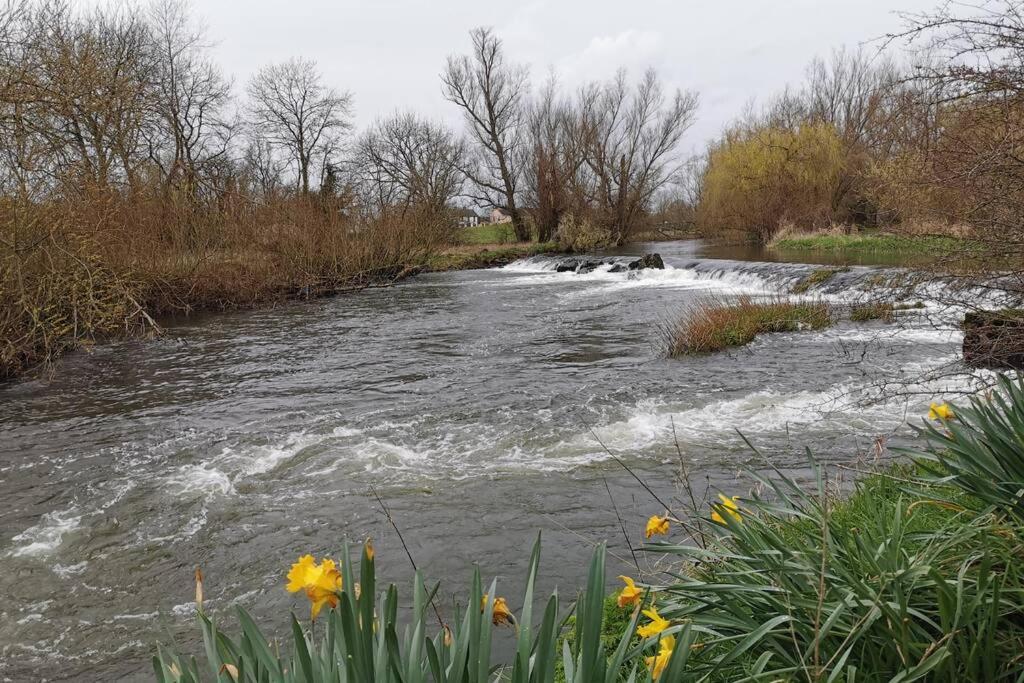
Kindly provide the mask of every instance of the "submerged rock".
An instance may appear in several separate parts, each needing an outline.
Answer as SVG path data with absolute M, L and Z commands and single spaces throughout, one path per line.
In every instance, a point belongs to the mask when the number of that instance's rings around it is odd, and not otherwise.
M 965 315 L 964 324 L 963 357 L 966 364 L 970 367 L 996 369 L 1024 369 L 1024 309 L 1005 309 L 1007 310 L 970 312 Z

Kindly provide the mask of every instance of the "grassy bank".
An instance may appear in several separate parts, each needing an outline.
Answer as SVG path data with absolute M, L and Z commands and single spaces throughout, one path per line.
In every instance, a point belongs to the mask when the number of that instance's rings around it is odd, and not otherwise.
M 557 243 L 517 243 L 509 245 L 493 244 L 480 244 L 472 246 L 460 245 L 446 247 L 428 258 L 422 270 L 428 272 L 438 272 L 496 267 L 510 263 L 520 259 L 547 253 L 558 253 L 563 251 Z
M 750 343 L 760 334 L 822 329 L 831 325 L 832 317 L 829 306 L 820 302 L 795 302 L 784 300 L 756 301 L 745 297 L 734 303 L 722 303 L 714 301 L 700 301 L 689 309 L 680 321 L 663 326 L 662 332 L 668 356 L 675 357 L 698 353 L 713 352 Z
M 335 202 L 315 197 L 282 199 L 262 204 L 246 201 L 210 209 L 192 206 L 188 211 L 165 199 L 102 193 L 78 201 L 20 205 L 0 203 L 0 380 L 51 364 L 64 353 L 108 339 L 154 333 L 160 316 L 257 307 L 290 299 L 329 296 L 348 290 L 389 283 L 432 266 L 441 269 L 485 267 L 530 251 L 528 247 L 510 247 L 508 251 L 479 253 L 443 252 L 452 240 L 450 216 L 427 211 L 363 217 L 346 215 Z
M 868 235 L 815 234 L 801 235 L 788 235 L 772 241 L 769 246 L 782 250 L 809 251 L 839 251 L 853 253 L 892 253 L 897 254 L 904 253 L 943 256 L 972 251 L 975 246 L 970 242 L 960 238 L 945 236 L 925 236 L 903 235 L 881 233 Z
M 1018 681 L 1024 673 L 1020 645 L 1024 640 L 1024 511 L 1024 382 L 1002 379 L 1000 389 L 961 407 L 935 403 L 903 465 L 883 468 L 860 479 L 849 493 L 817 462 L 809 461 L 809 476 L 801 483 L 779 472 L 757 479 L 756 494 L 722 494 L 709 507 L 686 495 L 678 512 L 666 511 L 630 525 L 646 553 L 658 554 L 660 572 L 623 578 L 622 591 L 607 599 L 603 545 L 597 548 L 589 567 L 587 585 L 570 607 L 555 593 L 543 601 L 534 599 L 540 564 L 540 540 L 532 552 L 522 597 L 506 599 L 476 571 L 464 599 L 450 609 L 438 608 L 420 574 L 413 582 L 412 611 L 399 617 L 397 588 L 377 592 L 372 545 L 353 559 L 344 548 L 340 563 L 303 556 L 288 573 L 288 590 L 308 596 L 317 628 L 293 616 L 289 644 L 272 646 L 247 614 L 239 609 L 240 635 L 221 632 L 203 606 L 201 581 L 197 585 L 198 618 L 206 648 L 206 664 L 162 648 L 153 662 L 158 681 L 204 681 L 203 670 L 225 681 L 401 681 L 550 683 L 634 680 L 730 682 L 739 681 Z M 502 661 L 493 661 L 491 643 L 501 628 L 508 628 L 514 651 Z

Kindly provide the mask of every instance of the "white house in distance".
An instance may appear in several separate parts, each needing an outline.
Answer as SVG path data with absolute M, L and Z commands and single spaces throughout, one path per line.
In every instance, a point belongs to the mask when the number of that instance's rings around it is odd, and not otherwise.
M 467 208 L 455 209 L 459 228 L 464 228 L 475 227 L 483 223 L 485 219 L 474 211 Z

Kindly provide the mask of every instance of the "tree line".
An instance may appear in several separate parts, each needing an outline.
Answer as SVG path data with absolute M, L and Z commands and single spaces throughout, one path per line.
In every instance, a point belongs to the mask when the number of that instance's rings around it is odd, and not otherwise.
M 66 0 L 8 0 L 0 13 L 0 188 L 3 196 L 32 202 L 81 196 L 162 197 L 184 212 L 241 201 L 264 203 L 317 196 L 353 217 L 443 211 L 460 202 L 507 213 L 518 239 L 551 240 L 564 216 L 572 212 L 594 223 L 610 242 L 623 242 L 674 173 L 681 136 L 692 123 L 698 103 L 695 93 L 666 91 L 653 71 L 632 82 L 622 72 L 607 82 L 589 84 L 570 97 L 552 80 L 532 96 L 528 70 L 510 59 L 500 38 L 490 28 L 473 29 L 469 54 L 450 56 L 439 80 L 444 96 L 464 113 L 465 131 L 461 133 L 409 111 L 386 116 L 362 132 L 353 130 L 354 94 L 328 85 L 312 61 L 298 58 L 262 67 L 244 86 L 245 99 L 235 98 L 233 83 L 211 58 L 208 41 L 182 0 L 156 0 L 141 10 L 118 6 L 77 12 Z
M 1024 211 L 1024 19 L 1019 1 L 987 0 L 974 6 L 948 2 L 932 13 L 901 15 L 904 28 L 856 50 L 838 50 L 827 59 L 814 59 L 801 85 L 787 89 L 759 108 L 752 108 L 710 144 L 691 180 L 692 204 L 700 229 L 709 235 L 741 234 L 766 243 L 783 230 L 803 231 L 881 227 L 919 233 L 951 234 L 991 244 L 1005 257 L 1024 254 Z

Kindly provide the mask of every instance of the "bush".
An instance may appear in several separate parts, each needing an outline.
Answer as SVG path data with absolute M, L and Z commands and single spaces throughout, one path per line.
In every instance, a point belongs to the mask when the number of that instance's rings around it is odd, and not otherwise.
M 755 302 L 747 296 L 734 303 L 722 303 L 712 300 L 702 300 L 693 305 L 678 323 L 666 325 L 661 329 L 669 357 L 716 351 L 749 343 L 759 334 L 823 329 L 833 323 L 830 308 L 823 302 L 793 302 L 782 299 Z
M 759 241 L 768 242 L 784 223 L 791 223 L 804 230 L 827 226 L 833 219 L 833 204 L 842 171 L 842 144 L 834 127 L 826 124 L 805 124 L 794 130 L 769 126 L 729 131 L 710 151 L 703 192 L 697 214 L 698 225 L 703 233 L 714 234 L 731 229 L 742 229 Z

